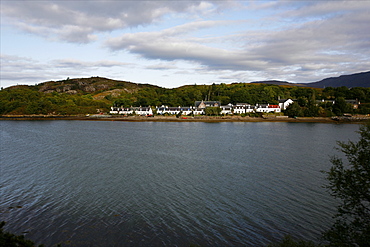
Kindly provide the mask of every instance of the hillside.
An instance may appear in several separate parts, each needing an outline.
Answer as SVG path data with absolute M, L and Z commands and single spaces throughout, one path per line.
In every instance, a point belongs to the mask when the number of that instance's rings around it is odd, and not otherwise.
M 346 76 L 330 79 L 332 81 L 338 79 L 337 87 L 316 88 L 299 85 L 287 82 L 271 81 L 248 83 L 217 84 L 207 85 L 187 85 L 171 89 L 164 88 L 148 84 L 139 84 L 126 81 L 121 81 L 98 77 L 69 79 L 58 81 L 49 81 L 33 86 L 22 85 L 5 88 L 0 91 L 0 115 L 30 115 L 34 114 L 55 115 L 70 115 L 108 112 L 111 106 L 129 107 L 134 106 L 193 106 L 195 101 L 204 100 L 219 101 L 223 104 L 247 103 L 252 105 L 259 104 L 277 104 L 279 99 L 298 99 L 302 107 L 306 107 L 315 100 L 329 100 L 341 98 L 348 99 L 356 99 L 362 102 L 358 113 L 370 112 L 370 90 L 367 81 L 370 71 L 359 75 Z M 354 83 L 354 78 L 361 78 L 367 87 L 341 87 L 341 81 Z M 329 115 L 326 111 L 331 106 L 325 106 L 320 114 L 316 111 L 310 115 Z
M 136 92 L 140 89 L 147 88 L 161 88 L 161 87 L 149 84 L 143 84 L 126 81 L 115 80 L 101 77 L 92 77 L 90 78 L 79 78 L 56 81 L 49 81 L 38 84 L 36 88 L 39 92 L 49 93 L 53 92 L 71 94 L 88 94 L 97 95 L 102 92 L 102 97 L 112 94 L 114 96 L 119 94 L 122 92 L 132 93 Z M 254 81 L 247 84 L 263 84 L 283 86 L 300 87 L 325 88 L 326 87 L 340 87 L 344 86 L 349 88 L 356 87 L 370 87 L 370 71 L 348 75 L 342 75 L 338 77 L 325 78 L 325 79 L 315 82 L 307 83 L 293 83 L 285 81 L 276 80 Z M 11 88 L 28 87 L 23 85 L 9 87 Z M 178 88 L 186 87 L 191 85 L 185 85 Z
M 126 81 L 121 81 L 109 79 L 101 77 L 93 77 L 89 78 L 83 78 L 69 79 L 58 81 L 50 81 L 42 83 L 37 85 L 38 91 L 46 93 L 52 93 L 54 92 L 71 94 L 84 93 L 96 94 L 99 93 L 114 90 L 120 89 L 126 92 L 131 93 L 137 92 L 141 88 L 149 87 L 158 88 L 157 86 L 146 84 L 139 84 Z
M 319 88 L 332 87 L 339 87 L 344 86 L 349 88 L 356 87 L 370 87 L 370 71 L 366 72 L 365 72 L 348 75 L 342 75 L 338 77 L 333 77 L 324 79 L 317 82 L 307 83 L 311 87 Z
M 336 87 L 340 87 L 344 86 L 349 88 L 358 87 L 370 87 L 370 71 L 364 72 L 348 75 L 342 75 L 338 77 L 334 77 L 326 78 L 322 80 L 316 82 L 304 83 L 293 83 L 285 81 L 274 80 L 260 81 L 250 82 L 253 83 L 266 84 L 270 84 L 282 86 L 287 86 L 310 87 L 315 88 Z
M 293 83 L 285 81 L 273 80 L 267 80 L 265 81 L 257 81 L 251 82 L 249 83 L 256 84 L 268 84 L 273 85 L 284 86 L 301 87 L 307 87 L 307 84 L 301 83 Z

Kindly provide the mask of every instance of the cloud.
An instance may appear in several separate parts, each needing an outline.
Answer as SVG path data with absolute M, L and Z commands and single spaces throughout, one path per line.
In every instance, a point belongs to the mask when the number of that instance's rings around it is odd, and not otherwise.
M 131 28 L 146 25 L 160 21 L 166 15 L 183 13 L 181 14 L 202 15 L 216 11 L 219 5 L 225 6 L 225 3 L 219 4 L 218 1 L 203 1 L 199 0 L 187 1 L 110 1 L 107 0 L 103 1 L 1 1 L 1 13 L 3 18 L 22 30 L 30 33 L 53 39 L 76 43 L 87 43 L 96 40 L 96 33 L 103 32 L 109 32 L 120 29 Z
M 237 34 L 204 38 L 195 37 L 194 33 L 213 28 L 227 25 L 228 21 L 202 21 L 190 23 L 155 32 L 147 32 L 124 34 L 119 37 L 107 39 L 105 45 L 115 51 L 122 50 L 149 59 L 172 61 L 180 60 L 198 64 L 209 70 L 232 71 L 246 71 L 253 72 L 264 71 L 266 75 L 272 74 L 281 75 L 286 78 L 297 78 L 297 74 L 301 73 L 305 76 L 312 72 L 313 77 L 326 75 L 338 71 L 358 72 L 358 68 L 363 68 L 362 64 L 368 61 L 370 56 L 370 33 L 366 31 L 370 22 L 369 3 L 357 2 L 349 7 L 347 2 L 329 3 L 313 2 L 295 3 L 288 10 L 286 2 L 272 2 L 275 6 L 279 5 L 282 10 L 275 12 L 275 16 L 269 16 L 265 19 L 273 18 L 281 23 L 281 27 L 273 31 L 269 28 L 251 31 L 247 29 Z M 223 40 L 234 39 L 233 46 L 216 47 L 215 43 Z M 305 18 L 300 22 L 296 22 L 290 18 L 300 16 Z M 267 6 L 271 9 L 271 3 Z
M 72 69 L 70 68 L 77 69 L 83 69 L 90 68 L 90 69 L 106 67 L 118 67 L 131 65 L 130 63 L 126 63 L 114 61 L 102 61 L 90 62 L 73 59 L 62 59 L 60 60 L 53 60 L 52 63 L 54 67 L 59 68 L 65 68 Z
M 53 60 L 46 62 L 42 62 L 26 57 L 14 56 L 2 54 L 1 57 L 1 80 L 5 81 L 9 81 L 29 83 L 29 81 L 38 82 L 52 80 L 59 80 L 60 78 L 90 76 L 98 71 L 100 71 L 105 68 L 121 67 L 123 68 L 135 66 L 133 64 L 107 60 L 95 61 L 84 61 L 73 59 L 65 59 Z
M 4 83 L 5 82 L 13 81 L 17 83 L 23 83 L 28 84 L 31 82 L 40 81 L 44 81 L 48 80 L 54 76 L 51 71 L 47 70 L 47 64 L 43 64 L 36 60 L 26 57 L 14 56 L 3 54 L 0 56 L 1 66 L 1 80 L 2 86 L 5 86 Z
M 114 56 L 122 61 L 134 61 L 138 64 L 129 64 L 116 61 L 105 61 L 103 57 L 98 61 L 83 61 L 75 59 L 56 59 L 45 62 L 11 59 L 2 57 L 2 75 L 13 73 L 10 69 L 27 75 L 41 71 L 52 76 L 58 72 L 64 75 L 101 72 L 121 74 L 120 67 L 136 68 L 129 72 L 135 76 L 144 69 L 149 69 L 156 75 L 167 69 L 172 73 L 188 73 L 201 76 L 211 76 L 220 81 L 239 77 L 241 81 L 246 81 L 270 78 L 301 82 L 306 82 L 325 77 L 358 72 L 368 70 L 370 54 L 370 34 L 367 30 L 370 22 L 370 1 L 296 1 L 292 0 L 280 1 L 204 1 L 200 0 L 188 1 L 116 1 L 109 0 L 90 1 L 1 1 L 2 26 L 15 27 L 19 30 L 42 37 L 58 45 L 58 41 L 78 43 L 85 54 L 96 48 L 108 48 L 103 51 L 99 50 L 97 54 L 109 57 Z M 80 54 L 73 54 L 71 49 L 65 57 L 84 57 Z M 137 32 L 136 28 L 145 26 L 142 32 Z M 97 43 L 87 45 L 83 45 L 94 41 Z
M 182 60 L 194 62 L 214 69 L 229 69 L 233 70 L 246 69 L 258 69 L 265 64 L 261 61 L 257 61 L 246 52 L 244 51 L 219 48 L 206 45 L 213 38 L 200 38 L 188 37 L 189 33 L 203 29 L 224 25 L 235 24 L 236 21 L 199 21 L 177 26 L 157 32 L 145 32 L 126 34 L 119 37 L 107 39 L 105 45 L 114 51 L 121 50 L 125 50 L 140 55 L 145 58 L 167 60 L 167 61 Z M 222 40 L 218 36 L 212 40 Z M 252 62 L 249 60 L 255 60 Z
M 343 14 L 350 13 L 367 10 L 367 12 L 370 7 L 370 1 L 303 1 L 297 2 L 299 1 L 284 1 L 278 3 L 282 5 L 290 7 L 287 11 L 284 11 L 284 15 L 290 17 L 295 17 L 300 18 L 304 17 L 311 18 L 315 17 L 320 19 L 339 15 Z
M 174 64 L 176 63 L 171 62 L 169 63 L 162 63 L 151 65 L 145 66 L 145 69 L 156 70 L 167 70 L 180 69 Z
M 264 61 L 268 61 L 269 65 L 276 66 L 292 65 L 306 67 L 310 64 L 321 64 L 322 68 L 334 65 L 344 68 L 346 63 L 351 66 L 369 59 L 370 55 L 369 47 L 370 43 L 370 33 L 366 32 L 367 27 L 370 22 L 370 16 L 365 12 L 358 12 L 354 17 L 352 13 L 335 16 L 324 20 L 317 20 L 309 21 L 301 25 L 297 25 L 290 29 L 261 34 L 260 45 L 250 51 Z

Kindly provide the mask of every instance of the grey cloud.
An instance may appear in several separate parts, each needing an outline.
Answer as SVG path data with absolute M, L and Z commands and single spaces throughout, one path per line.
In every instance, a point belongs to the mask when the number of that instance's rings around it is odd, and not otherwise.
M 200 14 L 211 10 L 215 12 L 219 5 L 226 5 L 217 1 L 207 1 L 196 0 L 192 1 L 2 1 L 1 6 L 1 13 L 5 20 L 9 20 L 14 26 L 19 27 L 23 30 L 41 36 L 70 42 L 81 43 L 86 43 L 96 39 L 95 33 L 99 32 L 103 32 L 149 24 L 160 20 L 164 15 L 174 13 L 185 13 L 187 12 Z
M 53 66 L 58 67 L 56 68 L 75 69 L 98 68 L 107 67 L 125 66 L 132 65 L 129 63 L 125 63 L 114 61 L 104 61 L 88 62 L 79 60 L 71 59 L 63 59 L 59 60 L 53 60 L 52 62 Z
M 36 60 L 25 57 L 14 56 L 2 54 L 1 57 L 1 81 L 13 81 L 17 83 L 21 83 L 40 82 L 50 80 L 59 80 L 62 78 L 72 77 L 91 76 L 89 73 L 95 72 L 99 69 L 105 68 L 134 66 L 133 64 L 107 60 L 90 62 L 71 59 L 53 60 L 49 62 L 40 62 Z
M 18 84 L 23 84 L 21 83 L 28 84 L 29 86 L 30 82 L 37 82 L 46 81 L 50 80 L 51 76 L 50 74 L 42 74 L 42 75 L 30 72 L 26 72 L 20 73 L 13 71 L 14 72 L 8 71 L 4 72 L 2 72 L 1 76 L 1 80 L 4 81 L 9 81 L 7 82 L 13 81 Z M 3 85 L 3 83 L 1 83 L 2 88 L 3 87 L 7 87 L 9 85 Z
M 160 59 L 169 61 L 180 60 L 195 62 L 213 69 L 228 69 L 232 70 L 249 69 L 261 69 L 266 63 L 262 61 L 256 61 L 256 57 L 244 51 L 222 49 L 204 45 L 201 39 L 187 38 L 186 35 L 190 32 L 221 25 L 226 25 L 235 22 L 223 21 L 206 21 L 190 23 L 167 29 L 157 32 L 148 32 L 125 34 L 119 37 L 108 39 L 105 45 L 113 50 L 125 50 L 142 56 L 151 59 Z M 208 42 L 211 38 L 206 39 Z M 219 37 L 215 39 L 221 39 Z
M 178 69 L 178 67 L 173 63 L 169 63 L 163 64 L 165 63 L 159 63 L 161 64 L 150 65 L 145 67 L 146 69 L 157 70 L 167 70 Z
M 361 11 L 365 10 L 370 8 L 370 1 L 298 1 L 285 1 L 279 3 L 285 6 L 290 6 L 289 10 L 284 12 L 284 15 L 290 17 L 300 17 L 298 18 L 307 17 L 311 18 L 314 17 L 318 17 L 320 20 L 323 17 L 328 17 Z
M 304 21 L 297 23 L 290 19 L 294 15 L 298 16 L 297 12 L 303 3 L 294 2 L 296 6 L 291 10 L 278 11 L 273 19 L 285 22 L 284 28 L 274 31 L 268 30 L 246 31 L 243 35 L 239 34 L 232 37 L 236 40 L 244 40 L 244 48 L 215 48 L 208 45 L 201 39 L 189 37 L 192 31 L 209 28 L 217 24 L 210 22 L 196 22 L 163 30 L 158 32 L 125 34 L 120 37 L 108 39 L 105 45 L 113 50 L 124 50 L 149 59 L 157 59 L 170 61 L 182 60 L 198 64 L 210 70 L 247 71 L 255 74 L 259 71 L 265 71 L 264 75 L 273 74 L 280 75 L 284 78 L 289 79 L 299 78 L 308 82 L 310 72 L 313 78 L 318 78 L 339 71 L 345 73 L 359 72 L 369 60 L 370 54 L 369 46 L 370 40 L 370 33 L 366 31 L 370 22 L 368 3 L 356 2 L 351 8 L 346 8 L 347 3 L 343 2 L 333 3 L 312 2 L 303 4 L 307 9 L 299 15 L 307 17 Z M 215 37 L 215 39 L 220 40 L 228 37 Z M 286 4 L 282 2 L 277 2 L 281 7 Z M 289 14 L 288 18 L 284 19 L 284 14 Z M 225 23 L 218 23 L 218 25 L 225 25 Z M 206 41 L 211 42 L 212 37 Z M 322 15 L 321 19 L 316 17 Z
M 33 70 L 34 71 L 43 69 L 43 65 L 41 64 L 37 61 L 33 59 L 24 57 L 15 56 L 3 54 L 2 53 L 0 57 L 1 65 L 1 73 L 3 74 L 4 72 L 11 71 L 17 71 L 18 73 L 29 70 Z
M 370 21 L 370 17 L 364 13 L 359 13 L 355 16 L 343 15 L 325 20 L 308 22 L 293 29 L 270 33 L 265 36 L 263 42 L 264 44 L 253 50 L 256 55 L 260 55 L 265 60 L 269 60 L 274 63 L 291 64 L 314 63 L 321 62 L 328 63 L 355 62 L 363 56 L 369 58 L 370 52 L 368 49 L 364 49 L 370 40 L 370 34 L 364 30 Z
M 59 74 L 56 73 L 49 69 L 49 64 L 43 64 L 36 60 L 25 57 L 7 55 L 1 54 L 1 86 L 5 87 L 12 84 L 11 82 L 17 83 L 22 84 L 20 83 L 30 84 L 30 82 L 37 82 L 50 80 L 52 78 L 59 78 Z

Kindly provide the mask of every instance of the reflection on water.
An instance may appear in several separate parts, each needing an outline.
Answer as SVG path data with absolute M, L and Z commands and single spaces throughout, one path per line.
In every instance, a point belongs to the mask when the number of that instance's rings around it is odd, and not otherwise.
M 59 243 L 75 246 L 185 246 L 196 244 L 203 246 L 264 245 L 287 234 L 306 239 L 315 239 L 330 223 L 334 208 L 334 202 L 321 186 L 325 181 L 321 172 L 330 168 L 329 156 L 335 153 L 336 140 L 356 139 L 357 125 L 307 124 L 301 123 L 226 123 L 210 124 L 204 123 L 108 122 L 52 121 L 1 121 L 1 202 L 0 206 L 1 220 L 7 221 L 6 229 L 49 246 Z

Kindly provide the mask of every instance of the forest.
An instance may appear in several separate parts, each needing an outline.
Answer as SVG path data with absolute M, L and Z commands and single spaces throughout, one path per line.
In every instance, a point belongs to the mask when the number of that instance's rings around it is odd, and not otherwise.
M 200 85 L 190 85 L 169 89 L 146 84 L 139 84 L 109 80 L 104 78 L 88 78 L 84 79 L 69 79 L 61 81 L 30 86 L 17 86 L 1 89 L 0 94 L 0 115 L 30 115 L 34 114 L 51 115 L 71 115 L 105 113 L 109 112 L 111 106 L 122 106 L 126 107 L 135 106 L 193 106 L 195 101 L 204 100 L 220 101 L 223 105 L 241 103 L 258 104 L 277 104 L 279 99 L 286 99 L 290 98 L 296 101 L 284 113 L 289 116 L 304 116 L 313 117 L 318 116 L 329 117 L 346 113 L 355 114 L 370 114 L 370 88 L 357 87 L 353 88 L 341 87 L 328 87 L 324 89 L 293 86 L 283 86 L 259 83 L 243 83 Z M 361 102 L 358 109 L 355 109 L 344 100 L 355 99 Z M 335 104 L 328 102 L 322 102 L 322 100 L 335 100 Z

